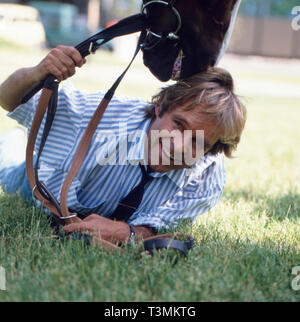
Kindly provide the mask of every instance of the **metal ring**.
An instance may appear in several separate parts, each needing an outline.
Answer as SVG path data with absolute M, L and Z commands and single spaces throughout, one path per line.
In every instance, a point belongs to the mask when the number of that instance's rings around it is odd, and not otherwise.
M 141 13 L 143 14 L 146 8 L 150 5 L 156 3 L 165 5 L 169 6 L 169 3 L 165 1 L 153 0 L 154 1 L 150 1 L 142 6 Z
M 176 28 L 175 32 L 170 32 L 167 37 L 167 38 L 172 39 L 178 39 L 177 33 L 178 33 L 182 26 L 182 22 L 180 14 L 176 8 L 172 5 L 171 8 L 176 17 L 177 17 L 178 23 L 177 30 Z M 171 5 L 167 2 L 163 1 L 158 1 L 150 1 L 144 5 L 142 6 L 141 13 L 144 14 L 145 9 L 150 5 L 155 3 L 160 4 L 162 4 L 167 6 Z M 157 38 L 162 38 L 162 35 L 157 34 L 148 29 L 147 31 Z
M 36 188 L 37 190 L 37 185 L 35 185 L 32 190 L 32 199 L 36 199 L 35 194 Z
M 73 213 L 72 215 L 64 217 L 58 217 L 63 220 L 74 218 L 78 216 L 78 215 Z
M 172 32 L 170 32 L 167 37 L 167 38 L 172 39 L 179 39 L 179 36 Z M 158 34 L 157 34 L 153 32 L 149 29 L 147 29 L 147 32 L 151 34 L 151 35 L 160 39 L 162 38 L 162 35 Z

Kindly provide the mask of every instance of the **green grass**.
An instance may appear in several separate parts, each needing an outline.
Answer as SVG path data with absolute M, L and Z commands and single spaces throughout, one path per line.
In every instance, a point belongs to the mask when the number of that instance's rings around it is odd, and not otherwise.
M 247 96 L 241 91 L 248 108 L 248 120 L 245 132 L 235 159 L 227 160 L 227 185 L 222 200 L 213 210 L 199 218 L 192 231 L 196 239 L 196 245 L 186 260 L 181 258 L 175 267 L 165 251 L 153 257 L 141 255 L 138 247 L 129 248 L 118 254 L 105 253 L 94 247 L 87 247 L 80 242 L 70 240 L 60 241 L 56 240 L 41 210 L 27 204 L 18 196 L 6 196 L 0 193 L 0 265 L 6 269 L 7 291 L 0 291 L 0 301 L 215 301 L 300 301 L 300 291 L 292 290 L 292 268 L 300 265 L 300 151 L 298 147 L 300 139 L 300 99 L 272 95 L 257 95 Z M 73 80 L 76 86 L 90 91 L 107 88 L 125 64 L 107 54 L 98 52 Z M 160 85 L 138 61 L 123 83 L 118 93 L 149 99 Z M 0 53 L 2 61 L 0 77 L 2 81 L 15 68 L 36 63 L 44 53 L 17 52 L 8 48 Z M 244 75 L 257 73 L 259 80 L 262 71 L 241 63 L 240 67 L 232 66 L 236 80 L 253 81 Z M 0 133 L 13 126 L 2 112 Z M 267 78 L 275 82 L 279 72 L 274 64 L 274 69 Z M 284 84 L 292 84 L 295 78 L 300 82 L 300 76 L 293 75 L 293 80 L 284 79 Z M 230 71 L 232 63 L 225 59 L 224 63 Z M 277 83 L 282 86 L 282 79 Z M 190 232 L 187 226 L 184 231 Z

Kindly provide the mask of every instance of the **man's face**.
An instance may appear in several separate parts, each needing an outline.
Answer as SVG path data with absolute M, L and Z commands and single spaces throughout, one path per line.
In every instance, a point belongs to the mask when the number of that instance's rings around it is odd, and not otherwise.
M 147 144 L 145 144 L 147 163 L 153 171 L 160 172 L 166 172 L 171 170 L 191 167 L 195 163 L 212 147 L 215 142 L 213 132 L 215 125 L 211 122 L 205 121 L 201 114 L 201 106 L 196 106 L 194 110 L 184 111 L 183 105 L 164 113 L 160 118 L 158 105 L 155 110 L 156 117 L 151 123 L 147 132 L 148 140 Z

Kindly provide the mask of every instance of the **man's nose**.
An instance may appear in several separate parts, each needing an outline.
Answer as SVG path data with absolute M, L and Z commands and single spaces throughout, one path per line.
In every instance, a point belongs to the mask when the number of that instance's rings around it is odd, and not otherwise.
M 188 136 L 185 136 L 185 134 L 179 131 L 175 131 L 177 132 L 173 132 L 173 134 L 171 138 L 171 149 L 175 155 L 178 154 L 178 155 L 183 154 L 185 149 L 185 145 L 188 141 Z
M 178 131 L 173 131 L 171 136 L 171 140 L 175 147 L 182 147 L 191 142 L 192 142 L 192 131 L 186 131 L 182 132 Z

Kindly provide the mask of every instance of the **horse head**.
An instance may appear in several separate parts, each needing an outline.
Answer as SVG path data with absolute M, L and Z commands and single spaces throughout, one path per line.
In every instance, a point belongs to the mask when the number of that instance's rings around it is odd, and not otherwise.
M 159 1 L 143 0 L 144 5 L 143 9 L 147 15 L 148 29 L 149 30 L 146 43 L 142 48 L 144 63 L 159 80 L 166 81 L 174 76 L 174 66 L 175 60 L 180 66 L 180 70 L 175 78 L 180 79 L 188 77 L 198 72 L 204 71 L 211 66 L 215 65 L 221 49 L 225 36 L 230 25 L 233 9 L 238 0 L 177 0 Z

